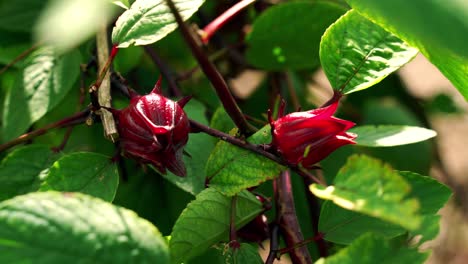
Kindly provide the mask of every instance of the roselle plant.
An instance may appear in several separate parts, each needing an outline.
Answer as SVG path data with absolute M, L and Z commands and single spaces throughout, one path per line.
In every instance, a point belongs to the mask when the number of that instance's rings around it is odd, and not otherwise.
M 251 1 L 158 0 L 112 1 L 103 0 L 59 1 L 20 0 L 0 3 L 0 81 L 3 104 L 1 124 L 0 205 L 0 263 L 272 263 L 276 259 L 298 263 L 424 263 L 432 251 L 428 243 L 439 233 L 440 210 L 452 194 L 447 186 L 428 176 L 431 165 L 440 161 L 434 132 L 427 121 L 432 109 L 408 92 L 395 72 L 421 52 L 468 98 L 465 87 L 467 83 L 466 23 L 447 25 L 468 14 L 464 4 L 428 0 L 424 2 L 352 0 L 342 1 Z M 321 101 L 316 88 L 308 90 L 312 74 L 322 68 L 334 91 Z M 254 72 L 261 73 L 237 86 L 232 81 Z M 250 87 L 253 93 L 241 96 L 238 92 Z

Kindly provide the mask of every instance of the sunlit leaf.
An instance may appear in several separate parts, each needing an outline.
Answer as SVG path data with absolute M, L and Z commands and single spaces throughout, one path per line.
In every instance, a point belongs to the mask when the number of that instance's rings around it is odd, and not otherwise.
M 165 0 L 136 0 L 127 11 L 124 12 L 118 19 L 112 33 L 112 42 L 120 48 L 124 48 L 133 45 L 147 45 L 158 41 L 177 28 L 177 24 L 169 8 L 166 4 Z M 190 18 L 204 2 L 204 0 L 175 0 L 174 3 L 184 20 Z
M 309 187 L 312 193 L 320 198 L 333 201 L 335 204 L 346 209 L 366 214 L 403 227 L 410 230 L 416 229 L 420 226 L 421 218 L 418 212 L 420 207 L 418 199 L 409 196 L 411 191 L 411 186 L 395 171 L 389 166 L 376 159 L 361 155 L 356 155 L 350 157 L 344 167 L 340 169 L 333 185 L 326 187 L 321 185 L 313 184 Z
M 358 145 L 370 147 L 388 147 L 416 143 L 435 137 L 438 134 L 433 130 L 420 127 L 408 126 L 386 125 L 374 126 L 368 125 L 366 126 L 360 126 L 350 129 L 349 132 L 357 133 L 356 143 Z
M 365 89 L 379 82 L 384 78 L 414 58 L 418 51 L 417 49 L 411 47 L 395 36 L 360 15 L 356 11 L 352 10 L 344 15 L 337 21 L 327 29 L 322 38 L 320 45 L 320 60 L 323 68 L 331 84 L 334 89 L 343 89 L 343 93 L 350 93 Z

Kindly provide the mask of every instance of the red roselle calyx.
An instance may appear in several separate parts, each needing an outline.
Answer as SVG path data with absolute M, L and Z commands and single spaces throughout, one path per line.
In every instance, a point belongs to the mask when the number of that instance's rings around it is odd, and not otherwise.
M 339 147 L 349 144 L 355 144 L 354 140 L 358 135 L 346 131 L 356 124 L 352 122 L 331 116 L 336 112 L 341 95 L 336 93 L 327 106 L 309 111 L 301 112 L 296 112 L 283 116 L 285 105 L 282 103 L 278 112 L 278 119 L 274 121 L 269 111 L 269 119 L 273 139 L 271 144 L 285 160 L 294 165 L 301 165 L 305 168 L 311 169 L 315 164 L 326 157 Z
M 185 98 L 177 102 L 171 100 L 161 95 L 160 78 L 151 93 L 143 96 L 139 95 L 134 92 L 130 92 L 131 100 L 129 106 L 121 110 L 110 109 L 118 121 L 118 128 L 120 136 L 121 146 L 125 154 L 137 159 L 144 163 L 148 163 L 154 165 L 161 173 L 166 174 L 166 169 L 179 176 L 186 176 L 186 169 L 182 160 L 183 149 L 187 142 L 190 128 L 189 121 L 186 114 L 182 108 L 187 103 L 189 98 Z

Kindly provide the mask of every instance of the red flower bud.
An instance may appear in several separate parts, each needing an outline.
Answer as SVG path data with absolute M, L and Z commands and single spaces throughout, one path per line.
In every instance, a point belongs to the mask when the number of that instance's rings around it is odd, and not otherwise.
M 336 112 L 340 96 L 337 94 L 328 106 L 304 112 L 296 112 L 283 116 L 284 108 L 284 104 L 280 105 L 279 118 L 274 122 L 270 114 L 269 116 L 272 134 L 272 144 L 285 160 L 292 164 L 297 165 L 301 164 L 304 168 L 312 168 L 314 164 L 322 160 L 339 147 L 349 144 L 355 144 L 354 139 L 358 136 L 345 131 L 356 125 L 352 122 L 331 116 Z
M 160 84 L 159 79 L 153 90 L 149 94 L 142 96 L 135 93 L 131 93 L 131 100 L 129 106 L 121 110 L 111 110 L 118 121 L 118 126 L 122 148 L 126 154 L 139 160 L 144 163 L 149 163 L 155 166 L 160 172 L 165 174 L 167 169 L 176 175 L 181 176 L 186 176 L 186 170 L 182 160 L 183 148 L 187 144 L 190 125 L 187 116 L 182 108 L 187 103 L 189 98 L 185 98 L 178 102 L 173 101 L 161 95 Z

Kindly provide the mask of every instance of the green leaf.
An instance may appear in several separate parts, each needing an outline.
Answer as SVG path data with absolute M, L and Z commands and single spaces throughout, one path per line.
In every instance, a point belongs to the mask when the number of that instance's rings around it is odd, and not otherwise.
M 419 228 L 415 230 L 409 232 L 410 237 L 415 237 L 418 244 L 421 244 L 427 241 L 435 239 L 439 233 L 440 227 L 441 216 L 439 215 L 423 215 L 421 224 Z
M 129 1 L 127 0 L 116 0 L 111 2 L 116 5 L 121 7 L 126 10 L 130 7 Z
M 355 211 L 375 217 L 403 227 L 412 231 L 420 226 L 421 218 L 418 213 L 419 207 L 418 200 L 412 197 L 408 197 L 411 191 L 411 186 L 395 171 L 389 166 L 373 158 L 362 155 L 355 155 L 350 157 L 345 165 L 338 173 L 335 179 L 335 185 L 326 187 L 315 184 L 310 185 L 310 189 L 313 194 L 320 198 L 333 201 L 337 205 L 349 210 Z
M 435 214 L 446 204 L 451 194 L 451 190 L 446 186 L 440 183 L 436 180 L 430 177 L 421 175 L 413 172 L 403 171 L 398 172 L 411 186 L 412 190 L 411 195 L 419 200 L 420 206 L 420 212 L 422 215 L 422 222 L 419 228 L 409 233 L 413 236 L 422 236 L 419 242 L 421 243 L 435 238 L 439 232 L 440 216 Z
M 324 70 L 331 84 L 334 89 L 343 89 L 344 94 L 347 94 L 368 88 L 380 81 L 391 73 L 395 71 L 408 62 L 417 54 L 418 50 L 411 47 L 398 38 L 372 22 L 361 16 L 356 11 L 352 10 L 344 15 L 331 26 L 327 30 L 323 36 L 320 45 L 320 59 Z
M 430 0 L 404 1 L 406 0 L 384 1 L 362 0 L 346 0 L 353 8 L 364 16 L 396 35 L 418 49 L 454 84 L 464 97 L 468 101 L 468 74 L 468 51 L 465 46 L 468 41 L 468 23 L 466 18 L 468 15 L 468 7 L 465 0 L 446 1 Z
M 407 232 L 402 227 L 391 224 L 385 221 L 356 212 L 344 209 L 336 205 L 330 201 L 325 201 L 322 205 L 319 221 L 319 231 L 323 233 L 325 240 L 335 243 L 348 245 L 363 234 L 369 232 L 380 235 L 385 238 L 392 238 Z
M 430 177 L 421 175 L 414 172 L 404 171 L 397 172 L 411 185 L 411 195 L 419 200 L 420 206 L 420 214 L 436 214 L 447 202 L 451 194 L 451 190 L 446 186 L 442 184 L 436 180 Z
M 142 59 L 144 54 L 144 50 L 140 47 L 131 47 L 124 49 L 120 49 L 118 52 L 118 56 L 116 56 L 113 62 L 113 65 L 116 71 L 124 75 L 128 74 L 130 71 L 135 69 L 141 65 Z
M 250 244 L 245 243 L 241 243 L 239 248 L 229 248 L 229 252 L 225 261 L 225 263 L 242 264 L 262 264 L 264 263 L 260 255 L 259 254 L 258 246 L 254 246 Z
M 175 175 L 170 172 L 163 176 L 180 188 L 194 195 L 195 195 L 202 191 L 205 187 L 205 165 L 209 157 L 211 152 L 214 147 L 214 143 L 209 135 L 202 133 L 193 133 L 189 135 L 189 140 L 184 150 L 191 156 L 184 155 L 183 159 L 187 170 L 187 175 L 183 178 Z M 199 102 L 192 99 L 184 108 L 184 110 L 191 119 L 203 124 L 208 124 L 208 121 L 205 115 L 206 108 Z
M 7 31 L 0 28 L 0 35 L 2 36 L 0 39 L 0 64 L 7 64 L 11 62 L 16 58 L 22 53 L 31 47 L 30 38 L 28 33 L 19 33 Z M 18 68 L 19 64 L 15 64 L 10 66 L 13 67 Z M 4 76 L 2 73 L 2 79 Z
M 170 243 L 170 250 L 173 262 L 178 263 L 185 261 L 204 252 L 213 245 L 221 241 L 228 241 L 229 237 L 230 216 L 231 206 L 231 198 L 211 188 L 207 188 L 196 196 L 196 200 L 192 201 L 182 213 L 173 228 Z M 237 195 L 235 225 L 237 229 L 242 227 L 259 214 L 263 209 L 261 204 L 250 192 L 244 191 Z
M 322 35 L 330 24 L 340 17 L 346 10 L 341 6 L 326 2 L 296 1 L 273 6 L 261 14 L 254 22 L 251 33 L 248 35 L 247 40 L 248 47 L 246 55 L 248 61 L 253 65 L 260 68 L 268 70 L 276 70 L 314 68 L 320 65 L 319 58 L 319 50 L 320 40 Z
M 358 135 L 356 141 L 357 145 L 371 147 L 387 147 L 410 144 L 420 142 L 434 137 L 438 134 L 433 130 L 420 127 L 399 125 L 381 125 L 377 126 L 369 125 L 364 126 L 359 126 L 351 129 L 348 131 Z
M 73 86 L 79 74 L 80 54 L 77 50 L 62 56 L 57 56 L 52 48 L 43 48 L 31 54 L 26 61 L 23 73 L 18 76 L 13 87 L 8 92 L 5 102 L 5 107 L 3 115 L 3 132 L 4 140 L 8 140 L 20 135 L 33 123 L 42 117 L 56 106 L 63 99 Z
M 0 1 L 0 29 L 16 32 L 30 32 L 34 27 L 36 21 L 47 1 L 27 0 L 18 0 L 14 1 Z
M 420 253 L 417 248 L 409 248 L 402 245 L 395 244 L 379 236 L 371 234 L 365 234 L 351 244 L 346 248 L 334 255 L 326 258 L 322 258 L 315 262 L 315 264 L 356 264 L 354 263 L 366 264 L 383 263 L 381 264 L 404 263 L 423 263 L 428 258 L 429 254 L 425 253 Z
M 369 232 L 380 235 L 386 238 L 392 238 L 404 233 L 404 229 L 384 221 L 339 207 L 329 201 L 325 201 L 322 206 L 319 221 L 319 231 L 323 233 L 326 240 L 336 243 L 343 244 L 349 244 L 355 239 L 364 233 Z M 410 232 L 412 236 L 422 235 L 421 242 L 433 239 L 438 233 L 440 216 L 435 215 L 444 205 L 447 201 L 451 193 L 449 188 L 434 179 L 411 172 L 400 171 L 399 173 L 411 186 L 411 192 L 410 196 L 418 200 L 420 204 L 420 208 L 419 212 L 423 218 L 420 227 Z
M 217 130 L 227 133 L 236 127 L 236 126 L 225 110 L 224 107 L 220 106 L 216 110 L 213 115 L 209 126 Z
M 57 0 L 50 1 L 38 20 L 35 27 L 35 37 L 37 42 L 45 42 L 56 47 L 58 51 L 63 52 L 74 48 L 84 41 L 92 36 L 101 28 L 106 25 L 112 19 L 114 6 L 107 0 L 92 0 L 64 1 Z
M 79 152 L 63 156 L 52 165 L 48 174 L 40 186 L 39 191 L 46 191 L 51 190 L 69 192 L 79 192 L 95 196 L 110 202 L 114 199 L 118 185 L 119 177 L 116 165 L 110 157 L 95 153 Z
M 43 176 L 47 174 L 49 166 L 60 156 L 57 154 L 53 153 L 49 147 L 41 145 L 30 145 L 16 149 L 10 153 L 2 161 L 0 168 L 0 201 L 12 198 L 12 197 L 30 192 L 37 191 Z
M 169 255 L 167 245 L 160 233 L 155 227 L 145 220 L 140 218 L 133 212 L 86 195 L 75 193 L 42 192 L 23 195 L 0 203 L 0 263 L 163 263 L 169 263 Z
M 461 114 L 465 112 L 465 110 L 460 107 L 454 100 L 454 97 L 445 93 L 441 93 L 437 94 L 427 100 L 424 104 L 424 108 L 426 113 L 430 115 L 435 114 Z
M 112 33 L 112 42 L 120 48 L 125 48 L 131 45 L 146 45 L 151 44 L 163 38 L 168 34 L 177 28 L 177 24 L 169 8 L 166 4 L 165 0 L 136 0 L 127 11 L 124 12 L 118 19 Z M 185 21 L 192 16 L 204 2 L 204 0 L 176 0 L 174 3 Z
M 263 182 L 276 177 L 284 168 L 284 167 L 269 159 L 260 155 L 220 140 L 211 154 L 206 165 L 206 174 L 208 179 L 210 179 L 210 186 L 219 190 L 229 196 L 234 195 L 242 190 L 258 185 Z M 267 125 L 247 139 L 248 142 L 256 144 L 265 144 L 271 142 L 271 137 L 270 126 Z

